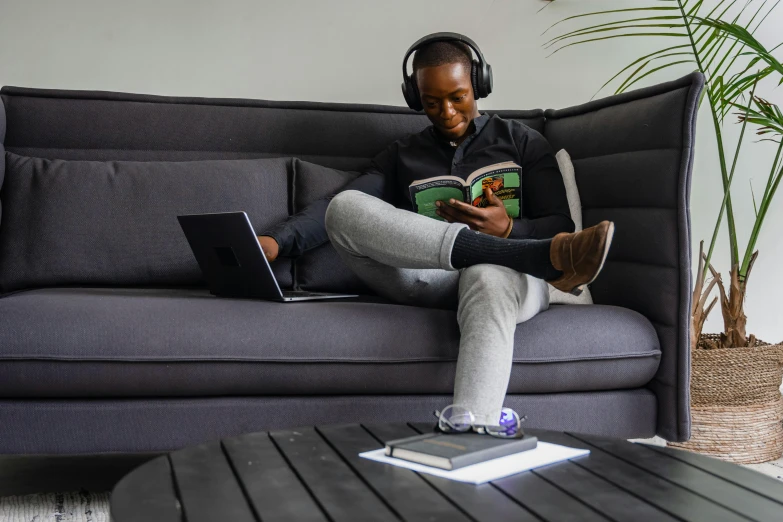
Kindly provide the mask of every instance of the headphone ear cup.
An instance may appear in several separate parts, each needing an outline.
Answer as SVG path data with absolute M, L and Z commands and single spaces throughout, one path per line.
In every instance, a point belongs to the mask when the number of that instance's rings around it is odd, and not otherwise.
M 479 73 L 479 69 L 478 64 L 476 60 L 472 60 L 471 67 L 471 82 L 474 94 L 474 98 L 477 99 L 484 97 L 480 89 L 481 82 L 478 77 Z
M 406 78 L 402 84 L 402 90 L 404 98 L 407 104 L 412 110 L 419 111 L 423 109 L 420 99 L 417 87 L 413 78 Z
M 490 64 L 486 63 L 485 62 L 484 67 L 482 82 L 483 88 L 485 93 L 484 96 L 488 96 L 493 90 L 493 82 L 492 69 Z

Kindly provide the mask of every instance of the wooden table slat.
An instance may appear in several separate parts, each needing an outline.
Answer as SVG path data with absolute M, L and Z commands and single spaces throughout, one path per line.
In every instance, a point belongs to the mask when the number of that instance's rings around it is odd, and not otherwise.
M 267 432 L 250 434 L 222 440 L 224 449 L 243 485 L 246 493 L 261 520 L 268 522 L 295 520 L 305 522 L 324 522 L 328 520 L 302 483 L 271 441 Z
M 783 506 L 777 502 L 756 494 L 686 463 L 672 458 L 663 458 L 647 446 L 602 438 L 572 435 L 584 442 L 600 448 L 610 454 L 704 497 L 733 511 L 755 520 L 773 520 L 777 518 L 783 519 Z
M 272 438 L 280 450 L 331 519 L 336 522 L 356 520 L 356 513 L 362 513 L 361 520 L 366 521 L 395 521 L 400 520 L 390 509 L 342 459 L 312 427 L 293 430 L 284 430 L 269 432 Z
M 572 462 L 568 461 L 554 464 L 533 470 L 533 473 L 541 477 L 572 496 L 613 520 L 635 520 L 676 521 L 677 519 L 582 468 Z
M 420 473 L 420 477 L 452 503 L 456 505 L 471 518 L 477 521 L 497 522 L 507 520 L 512 520 L 516 522 L 538 522 L 538 518 L 534 516 L 509 497 L 490 484 L 475 485 L 446 479 L 441 477 Z M 389 424 L 369 425 L 365 426 L 379 441 L 387 441 L 414 435 L 421 433 L 406 424 Z
M 591 450 L 590 455 L 578 458 L 571 461 L 652 505 L 674 516 L 687 521 L 712 521 L 716 520 L 739 521 L 747 519 L 700 496 L 623 461 L 605 452 L 598 447 L 592 446 L 566 434 L 553 432 L 540 432 L 536 430 L 529 430 L 544 441 L 571 447 L 576 447 Z
M 746 468 L 739 465 L 680 449 L 665 447 L 648 446 L 652 450 L 681 461 L 715 475 L 719 476 L 723 479 L 783 504 L 783 483 L 780 481 L 751 469 Z
M 140 466 L 120 480 L 116 485 L 110 500 L 110 508 L 112 519 L 116 519 L 121 515 L 122 522 L 148 522 L 152 520 L 160 522 L 182 522 L 182 513 L 180 503 L 175 494 L 173 479 L 170 463 L 167 456 L 163 456 L 154 459 Z M 127 492 L 133 492 L 132 496 Z
M 536 515 L 547 521 L 556 522 L 584 522 L 609 520 L 571 495 L 554 486 L 536 474 L 529 472 L 523 472 L 491 483 L 496 486 L 520 503 Z
M 393 509 L 405 520 L 451 521 L 458 522 L 470 520 L 461 511 L 431 487 L 416 473 L 407 469 L 373 461 L 359 457 L 359 453 L 384 447 L 360 425 L 352 425 L 317 427 L 315 428 L 373 489 L 388 502 Z M 409 436 L 417 434 L 411 430 Z
M 176 486 L 187 522 L 212 522 L 216 520 L 230 520 L 234 522 L 253 522 L 257 520 L 223 452 L 219 440 L 173 452 L 169 456 L 174 474 Z M 221 499 L 217 503 L 214 499 Z

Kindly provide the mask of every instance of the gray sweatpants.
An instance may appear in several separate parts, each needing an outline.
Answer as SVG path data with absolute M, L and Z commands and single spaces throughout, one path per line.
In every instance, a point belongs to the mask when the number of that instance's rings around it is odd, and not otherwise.
M 461 334 L 453 403 L 471 410 L 480 424 L 497 424 L 508 385 L 512 363 L 515 324 L 528 320 L 549 307 L 548 287 L 545 281 L 502 266 L 487 264 L 475 265 L 458 271 L 451 265 L 450 256 L 457 233 L 468 225 L 455 223 L 451 224 L 396 208 L 381 200 L 358 191 L 343 191 L 333 198 L 326 212 L 326 229 L 333 245 L 344 261 L 366 284 L 380 295 L 397 303 L 440 308 L 457 308 L 457 316 Z

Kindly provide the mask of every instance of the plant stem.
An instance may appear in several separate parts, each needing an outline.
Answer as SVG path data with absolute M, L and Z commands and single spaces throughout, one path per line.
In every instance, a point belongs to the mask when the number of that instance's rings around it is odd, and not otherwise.
M 753 252 L 768 209 L 776 191 L 783 177 L 783 165 L 780 171 L 776 175 L 775 170 L 783 148 L 783 141 L 781 141 L 772 170 L 770 174 L 770 181 L 774 180 L 769 190 L 762 199 L 754 224 L 739 273 L 741 280 L 745 280 L 749 268 Z
M 728 225 L 730 242 L 732 266 L 738 262 L 738 250 L 732 205 L 729 190 L 729 182 L 722 136 L 719 120 L 715 109 L 715 105 L 710 88 L 708 86 L 707 93 L 716 134 L 724 193 L 726 203 L 725 207 Z M 686 27 L 687 35 L 691 44 L 699 69 L 707 78 L 710 82 L 709 72 L 705 70 L 698 52 L 693 36 L 689 20 L 686 14 L 681 0 L 676 0 Z M 706 264 L 709 266 L 711 257 L 714 250 L 717 237 L 717 229 L 722 219 L 724 207 L 723 205 L 719 214 L 715 233 L 711 241 L 707 256 Z M 706 270 L 701 276 L 703 280 L 706 279 Z
M 731 171 L 728 180 L 728 187 L 730 188 L 732 183 L 741 149 L 743 144 L 744 134 L 747 126 L 748 118 L 751 109 L 750 102 L 745 112 L 745 117 L 743 121 L 740 135 L 735 153 Z M 730 192 L 726 189 L 722 201 L 718 219 L 714 229 L 711 244 L 713 246 L 718 233 L 721 220 L 722 214 L 729 198 Z M 753 85 L 750 98 L 751 102 L 754 98 L 757 85 L 759 81 L 757 77 Z M 707 271 L 706 267 L 701 277 L 706 278 Z

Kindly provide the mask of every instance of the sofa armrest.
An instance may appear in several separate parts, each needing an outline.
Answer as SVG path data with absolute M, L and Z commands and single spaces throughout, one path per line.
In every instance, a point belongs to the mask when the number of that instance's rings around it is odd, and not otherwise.
M 640 312 L 650 320 L 657 332 L 662 353 L 660 366 L 649 387 L 658 397 L 658 434 L 668 440 L 681 442 L 690 436 L 689 386 L 690 368 L 691 247 L 689 201 L 696 113 L 705 78 L 699 73 L 694 73 L 679 80 L 595 101 L 581 106 L 546 112 L 545 135 L 556 150 L 566 149 L 572 158 L 583 209 L 584 226 L 588 227 L 606 219 L 614 221 L 616 228 L 613 244 L 601 276 L 590 286 L 595 303 L 621 306 Z

